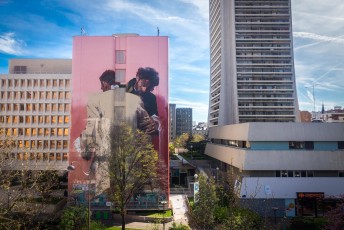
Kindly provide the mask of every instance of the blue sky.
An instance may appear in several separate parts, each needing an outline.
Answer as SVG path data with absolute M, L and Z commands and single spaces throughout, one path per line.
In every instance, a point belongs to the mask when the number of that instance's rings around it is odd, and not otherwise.
M 141 35 L 156 35 L 158 26 L 161 35 L 169 37 L 169 84 L 170 88 L 169 103 L 176 103 L 178 107 L 192 107 L 194 120 L 198 122 L 207 120 L 208 109 L 209 73 L 209 40 L 208 17 L 208 0 L 100 0 L 94 1 L 88 0 L 0 0 L 0 73 L 7 73 L 8 58 L 71 58 L 72 52 L 72 36 L 80 34 L 80 28 L 85 27 L 87 35 L 93 36 L 102 35 L 110 35 L 116 33 L 137 33 Z M 344 106 L 344 15 L 344 2 L 337 0 L 326 1 L 320 0 L 292 0 L 295 67 L 299 104 L 301 110 L 313 111 L 313 101 L 312 88 L 305 87 L 315 85 L 316 110 L 320 110 L 323 102 L 327 110 L 336 105 Z

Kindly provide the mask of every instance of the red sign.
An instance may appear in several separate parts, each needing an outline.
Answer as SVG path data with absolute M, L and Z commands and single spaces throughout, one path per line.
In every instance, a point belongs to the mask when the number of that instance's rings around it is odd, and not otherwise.
M 322 192 L 298 192 L 297 194 L 297 198 L 300 199 L 323 199 L 324 197 L 324 193 Z

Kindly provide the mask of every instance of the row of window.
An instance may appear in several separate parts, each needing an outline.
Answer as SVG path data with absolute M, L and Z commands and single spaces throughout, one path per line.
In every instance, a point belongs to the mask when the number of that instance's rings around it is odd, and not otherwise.
M 68 149 L 68 142 L 70 141 L 64 140 L 16 140 L 12 142 L 11 145 L 14 148 L 21 149 L 25 148 L 23 149 Z M 0 141 L 0 146 L 2 146 L 4 145 L 4 141 Z
M 45 88 L 43 89 L 54 87 L 63 87 L 67 88 L 70 87 L 70 80 L 68 79 L 3 79 L 0 81 L 2 89 L 3 88 L 20 87 L 24 88 L 37 87 Z
M 4 134 L 9 137 L 26 136 L 32 136 L 30 137 L 37 136 L 43 136 L 47 137 L 60 136 L 60 137 L 69 135 L 69 128 L 5 128 L 4 130 Z
M 6 158 L 5 159 L 13 159 L 25 161 L 31 160 L 29 161 L 67 161 L 68 159 L 68 153 L 43 153 L 39 152 L 41 153 L 14 153 L 8 154 Z
M 33 112 L 69 112 L 70 110 L 70 104 L 68 103 L 14 103 L 12 104 L 9 103 L 5 104 L 0 104 L 0 112 L 3 111 L 11 111 L 28 112 L 32 111 Z
M 216 139 L 212 138 L 211 141 L 211 143 L 224 145 L 228 146 L 232 146 L 242 148 L 250 148 L 250 142 L 246 141 L 231 140 L 221 139 Z M 289 141 L 289 149 L 297 149 L 314 150 L 314 141 Z M 337 141 L 337 146 L 339 150 L 344 149 L 344 141 Z
M 56 100 L 70 99 L 70 92 L 66 91 L 11 91 L 5 92 L 7 91 L 2 91 L 0 94 L 0 99 L 16 100 L 23 99 L 27 100 L 44 99 L 51 100 L 49 99 Z
M 46 116 L 41 115 L 25 116 L 11 115 L 13 116 L 6 115 L 8 116 L 0 116 L 0 123 L 13 124 L 61 124 L 68 124 L 69 122 L 69 116 L 65 116 L 61 115 L 57 116 L 46 115 Z
M 250 148 L 250 143 L 247 141 L 230 140 L 220 139 L 211 139 L 211 143 L 219 144 L 223 145 L 236 147 L 243 148 Z
M 298 170 L 279 170 L 277 171 L 276 172 L 276 177 L 314 177 L 315 175 L 314 171 Z M 344 171 L 338 171 L 336 173 L 338 177 L 344 177 Z

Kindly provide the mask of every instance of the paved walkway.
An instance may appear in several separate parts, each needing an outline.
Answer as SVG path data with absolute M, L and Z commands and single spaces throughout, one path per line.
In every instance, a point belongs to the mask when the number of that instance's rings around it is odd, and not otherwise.
M 126 224 L 126 228 L 144 229 L 148 230 L 155 229 L 163 230 L 162 229 L 168 230 L 170 226 L 171 227 L 173 222 L 185 224 L 188 224 L 188 220 L 186 215 L 187 213 L 187 207 L 185 197 L 184 195 L 172 194 L 171 193 L 170 198 L 171 203 L 173 210 L 173 221 L 165 224 L 160 224 L 141 222 L 130 222 Z M 120 226 L 118 224 L 114 226 Z

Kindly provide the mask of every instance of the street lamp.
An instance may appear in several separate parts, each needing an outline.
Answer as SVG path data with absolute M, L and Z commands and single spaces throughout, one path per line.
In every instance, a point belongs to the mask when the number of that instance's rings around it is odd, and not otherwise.
M 88 184 L 87 188 L 88 194 L 87 198 L 88 200 L 88 230 L 90 230 L 91 215 L 90 214 L 91 210 L 90 199 L 90 177 L 91 169 L 90 167 L 88 172 L 84 171 L 81 167 L 81 170 L 87 177 Z M 71 164 L 67 168 L 68 171 L 73 171 L 77 168 L 73 165 L 75 163 L 81 164 L 78 161 L 72 161 Z M 83 167 L 81 165 L 79 166 Z
M 166 207 L 164 206 L 169 202 L 165 201 L 160 201 L 162 202 L 158 202 L 163 205 L 163 230 L 165 230 L 165 211 Z
M 305 86 L 305 88 L 312 88 L 313 103 L 314 105 L 314 119 L 316 119 L 316 115 L 315 100 L 315 92 L 314 94 L 315 89 L 314 91 L 315 86 L 317 86 L 320 84 L 316 84 L 314 81 L 311 86 Z
M 199 174 L 194 174 L 194 181 L 193 186 L 194 186 L 193 190 L 194 202 L 196 203 L 198 200 L 199 184 L 197 181 L 198 175 Z
M 218 177 L 219 167 L 216 167 L 216 183 L 218 183 Z
M 193 145 L 190 146 L 191 150 L 191 154 L 189 155 L 191 155 L 191 159 L 193 159 L 192 151 Z
M 277 217 L 276 212 L 277 214 L 278 207 L 272 207 L 272 209 L 274 213 L 274 221 L 275 229 L 277 229 Z

